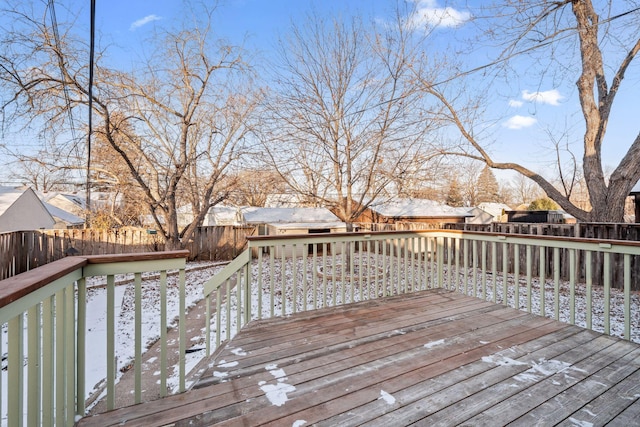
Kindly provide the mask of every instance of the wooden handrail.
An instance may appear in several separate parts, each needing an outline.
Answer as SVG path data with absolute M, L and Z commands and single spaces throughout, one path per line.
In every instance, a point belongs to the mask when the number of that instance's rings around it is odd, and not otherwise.
M 417 230 L 398 230 L 376 231 L 365 231 L 341 233 L 290 234 L 276 235 L 247 236 L 247 241 L 273 241 L 291 239 L 309 239 L 326 237 L 328 234 L 332 237 L 349 237 L 356 236 L 360 237 L 364 235 L 379 236 L 389 235 L 390 236 L 401 234 L 434 234 L 444 232 L 449 235 L 470 236 L 499 236 L 511 239 L 519 239 L 538 240 L 542 239 L 550 241 L 562 242 L 593 243 L 597 244 L 601 243 L 635 247 L 640 247 L 640 241 L 636 241 L 609 239 L 560 236 L 520 234 L 515 234 L 485 231 L 474 231 L 447 229 L 421 229 Z
M 187 250 L 175 250 L 177 251 L 154 252 L 150 252 L 126 254 L 115 254 L 99 255 L 81 256 L 87 260 L 88 264 L 100 264 L 126 261 L 127 262 L 171 259 L 185 258 L 191 253 Z
M 64 258 L 34 269 L 0 281 L 0 308 L 5 306 L 43 287 L 61 277 L 73 271 L 83 267 L 89 264 L 100 264 L 118 262 L 130 262 L 152 260 L 174 259 L 188 257 L 189 250 L 177 250 L 179 251 L 155 252 L 150 252 L 130 254 L 120 254 L 85 256 L 73 256 Z
M 87 259 L 83 257 L 67 257 L 17 275 L 0 281 L 0 308 L 5 306 L 43 287 L 61 277 L 87 265 L 88 263 Z

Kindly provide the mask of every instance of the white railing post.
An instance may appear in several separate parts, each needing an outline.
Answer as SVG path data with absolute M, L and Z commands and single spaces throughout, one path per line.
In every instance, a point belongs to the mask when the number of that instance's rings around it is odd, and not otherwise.
M 186 333 L 186 297 L 185 268 L 183 265 L 179 270 L 178 276 L 179 296 L 179 376 L 179 388 L 178 390 L 180 393 L 186 391 L 186 340 L 187 342 Z
M 437 262 L 437 287 L 442 289 L 443 285 L 443 270 L 444 262 L 443 258 L 444 251 L 443 242 L 444 238 L 439 238 L 436 240 L 437 248 L 437 256 L 436 254 Z
M 76 405 L 76 416 L 83 416 L 86 410 L 84 397 L 86 394 L 85 390 L 86 374 L 86 332 L 87 328 L 86 321 L 86 302 L 87 298 L 86 289 L 86 279 L 83 277 L 77 281 L 77 323 L 76 330 L 77 336 L 76 340 L 77 344 L 77 358 Z
M 24 385 L 23 370 L 23 356 L 24 352 L 23 333 L 23 314 L 19 314 L 8 321 L 8 338 L 10 343 L 7 356 L 7 362 L 8 382 L 7 389 L 11 390 L 8 394 L 8 427 L 23 426 L 23 389 Z

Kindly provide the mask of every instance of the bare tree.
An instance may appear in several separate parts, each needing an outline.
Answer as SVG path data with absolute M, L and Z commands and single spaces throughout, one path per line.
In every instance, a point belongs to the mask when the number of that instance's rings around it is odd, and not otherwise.
M 617 95 L 622 88 L 626 73 L 636 58 L 640 49 L 637 25 L 640 9 L 634 1 L 622 2 L 600 2 L 595 7 L 591 0 L 536 1 L 532 2 L 510 1 L 506 0 L 477 10 L 476 22 L 487 23 L 491 26 L 485 33 L 502 44 L 503 48 L 497 58 L 483 70 L 489 70 L 492 66 L 511 73 L 513 79 L 515 73 L 507 66 L 512 58 L 531 59 L 529 68 L 539 73 L 538 78 L 567 76 L 577 82 L 577 93 L 584 125 L 582 163 L 582 171 L 590 202 L 577 204 L 571 196 L 574 179 L 571 173 L 562 174 L 561 189 L 554 185 L 554 181 L 519 163 L 498 161 L 491 153 L 488 141 L 482 139 L 468 110 L 468 103 L 460 104 L 459 93 L 450 91 L 450 86 L 444 83 L 456 78 L 439 76 L 439 81 L 426 73 L 426 68 L 414 68 L 424 91 L 438 100 L 447 111 L 446 118 L 458 131 L 465 144 L 456 150 L 447 150 L 447 154 L 461 155 L 481 161 L 492 168 L 515 171 L 531 179 L 567 212 L 584 221 L 610 221 L 619 222 L 623 220 L 625 197 L 640 178 L 640 132 L 630 143 L 628 150 L 608 179 L 603 171 L 602 152 L 606 142 L 607 127 Z M 579 61 L 572 63 L 573 52 L 576 47 Z M 604 60 L 605 52 L 611 56 Z
M 50 154 L 44 150 L 31 155 L 21 155 L 18 153 L 13 153 L 9 155 L 14 159 L 8 167 L 13 177 L 13 181 L 17 184 L 29 186 L 35 190 L 43 192 L 68 190 L 70 185 L 71 180 L 67 169 L 58 166 L 53 162 L 46 161 Z
M 542 197 L 544 193 L 536 183 L 530 180 L 523 175 L 518 174 L 511 183 L 512 195 L 513 195 L 516 206 L 528 204 L 534 200 Z
M 269 196 L 282 195 L 288 191 L 286 184 L 275 171 L 254 168 L 241 171 L 231 177 L 234 179 L 235 184 L 229 197 L 229 201 L 238 206 L 257 206 L 264 207 L 268 200 Z
M 386 188 L 398 177 L 405 177 L 416 171 L 431 154 L 424 136 L 431 123 L 419 115 L 416 106 L 420 101 L 418 87 L 411 81 L 410 68 L 414 53 L 408 34 L 400 23 L 396 28 L 378 32 L 368 28 L 359 19 L 327 21 L 317 16 L 310 16 L 305 24 L 293 26 L 290 38 L 281 44 L 275 73 L 276 85 L 269 103 L 270 129 L 264 140 L 271 165 L 296 193 L 331 209 L 344 221 L 350 224 L 370 205 L 384 197 Z
M 251 116 L 260 99 L 260 94 L 252 89 L 248 65 L 244 62 L 241 49 L 213 39 L 210 25 L 213 11 L 203 6 L 194 12 L 193 24 L 155 37 L 148 45 L 155 48 L 140 67 L 130 72 L 106 68 L 101 61 L 102 55 L 97 55 L 95 72 L 94 109 L 99 122 L 96 133 L 122 161 L 142 196 L 140 203 L 145 205 L 165 239 L 169 249 L 182 247 L 203 219 L 210 208 L 228 196 L 225 177 L 228 167 L 244 153 L 248 134 L 251 130 Z M 5 94 L 3 107 L 11 110 L 11 117 L 35 124 L 49 124 L 52 128 L 64 126 L 68 109 L 87 104 L 87 81 L 86 46 L 73 38 L 71 31 L 61 31 L 62 40 L 54 43 L 51 29 L 44 20 L 38 21 L 33 10 L 24 10 L 16 6 L 6 12 L 12 14 L 14 25 L 5 32 L 0 58 L 0 83 Z M 183 204 L 191 204 L 195 220 L 181 230 L 177 221 L 177 208 Z M 66 102 L 65 92 L 69 94 L 70 102 Z

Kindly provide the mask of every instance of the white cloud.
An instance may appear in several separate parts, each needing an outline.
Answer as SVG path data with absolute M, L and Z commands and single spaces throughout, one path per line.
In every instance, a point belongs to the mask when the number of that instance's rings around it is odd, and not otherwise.
M 524 104 L 523 103 L 522 101 L 514 100 L 512 99 L 511 101 L 510 99 L 508 105 L 511 107 L 519 108 L 520 107 Z
M 439 7 L 436 0 L 414 0 L 417 4 L 416 11 L 409 17 L 408 22 L 409 28 L 416 29 L 426 26 L 431 27 L 439 27 L 454 28 L 462 25 L 471 18 L 471 13 L 457 10 L 451 7 Z
M 148 23 L 159 20 L 163 19 L 162 18 L 154 14 L 146 16 L 144 18 L 137 20 L 131 24 L 130 29 L 130 31 L 135 31 L 136 29 L 145 25 Z
M 503 125 L 504 126 L 510 129 L 517 130 L 532 126 L 537 122 L 536 118 L 529 116 L 525 116 L 515 115 L 506 121 Z
M 564 98 L 557 89 L 553 89 L 548 91 L 532 92 L 525 90 L 522 91 L 522 99 L 532 102 L 537 102 L 551 105 L 555 106 L 559 105 L 559 101 Z

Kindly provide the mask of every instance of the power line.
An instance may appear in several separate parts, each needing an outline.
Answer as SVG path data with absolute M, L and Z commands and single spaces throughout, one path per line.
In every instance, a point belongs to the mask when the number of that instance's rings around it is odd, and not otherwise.
M 48 5 L 49 14 L 51 19 L 57 57 L 63 83 L 63 91 L 69 119 L 72 137 L 74 141 L 76 140 L 75 133 L 75 128 L 69 93 L 67 83 L 66 75 L 64 71 L 64 63 L 60 40 L 54 0 L 49 0 Z
M 93 91 L 94 66 L 95 44 L 95 10 L 96 4 L 95 0 L 91 0 L 90 25 L 90 44 L 89 67 L 88 107 L 89 107 L 88 125 L 87 146 L 86 180 L 86 198 L 85 203 L 87 214 L 85 226 L 90 226 L 91 196 L 90 176 L 91 168 L 91 140 L 93 128 L 92 125 Z

